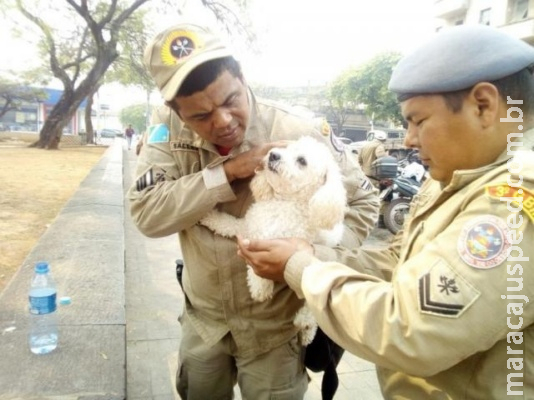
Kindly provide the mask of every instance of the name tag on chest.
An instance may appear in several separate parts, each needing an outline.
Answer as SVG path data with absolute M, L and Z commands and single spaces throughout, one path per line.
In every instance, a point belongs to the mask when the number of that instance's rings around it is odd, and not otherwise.
M 198 151 L 198 147 L 193 146 L 189 143 L 173 141 L 171 142 L 170 143 L 170 147 L 171 151 Z

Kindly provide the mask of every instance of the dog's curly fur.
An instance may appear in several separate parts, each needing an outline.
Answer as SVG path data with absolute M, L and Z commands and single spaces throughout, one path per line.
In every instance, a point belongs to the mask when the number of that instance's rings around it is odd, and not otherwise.
M 333 246 L 341 239 L 346 202 L 346 195 L 339 167 L 328 147 L 314 138 L 305 136 L 285 147 L 273 148 L 265 157 L 262 164 L 251 181 L 251 189 L 255 202 L 242 219 L 214 210 L 206 215 L 200 222 L 218 234 L 228 237 L 234 237 L 239 234 L 248 239 L 266 239 L 290 237 L 302 238 L 312 242 L 320 242 Z M 273 282 L 256 275 L 248 265 L 247 278 L 251 296 L 255 301 L 264 301 L 271 298 L 273 291 Z M 316 323 L 307 306 L 298 311 L 294 324 L 300 328 L 302 344 L 309 344 L 316 333 Z

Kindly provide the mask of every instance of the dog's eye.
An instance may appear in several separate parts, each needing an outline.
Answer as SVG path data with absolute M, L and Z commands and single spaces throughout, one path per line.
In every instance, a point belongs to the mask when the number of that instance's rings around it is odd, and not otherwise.
M 307 162 L 305 158 L 306 157 L 300 156 L 296 159 L 296 160 L 299 165 L 303 166 L 307 166 Z

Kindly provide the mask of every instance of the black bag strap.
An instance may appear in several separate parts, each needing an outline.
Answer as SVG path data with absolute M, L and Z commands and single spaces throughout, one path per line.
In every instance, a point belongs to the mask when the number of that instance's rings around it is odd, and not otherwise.
M 339 381 L 336 369 L 336 365 L 332 361 L 325 369 L 321 385 L 322 400 L 332 400 L 337 390 L 339 383 Z
M 306 348 L 305 364 L 307 368 L 315 372 L 324 371 L 321 386 L 322 400 L 332 400 L 338 388 L 339 381 L 336 368 L 340 361 L 345 350 L 338 345 L 320 329 L 319 327 L 313 340 Z

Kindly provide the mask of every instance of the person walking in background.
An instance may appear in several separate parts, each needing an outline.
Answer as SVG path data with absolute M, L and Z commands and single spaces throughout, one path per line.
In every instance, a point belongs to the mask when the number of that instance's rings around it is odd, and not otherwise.
M 135 130 L 133 129 L 131 124 L 130 123 L 125 131 L 126 141 L 127 139 L 128 150 L 132 149 L 131 148 L 131 146 L 132 140 L 135 134 Z
M 348 199 L 342 245 L 348 247 L 359 246 L 371 231 L 377 218 L 379 202 L 376 193 L 351 154 L 336 139 L 327 123 L 317 119 L 308 119 L 293 113 L 283 106 L 256 98 L 247 85 L 240 66 L 227 46 L 208 28 L 184 22 L 158 34 L 145 51 L 145 63 L 167 104 L 155 110 L 138 159 L 136 182 L 128 193 L 133 221 L 142 233 L 152 238 L 178 233 L 184 262 L 182 282 L 186 308 L 180 320 L 182 329 L 176 385 L 182 399 L 232 399 L 235 382 L 239 384 L 243 398 L 258 400 L 277 398 L 302 400 L 309 381 L 304 366 L 304 349 L 298 338 L 298 329 L 293 323 L 294 316 L 303 303 L 286 284 L 276 284 L 272 298 L 263 302 L 254 302 L 248 290 L 246 265 L 236 254 L 236 240 L 217 235 L 197 222 L 214 208 L 242 218 L 253 201 L 249 186 L 250 180 L 270 149 L 283 144 L 280 140 L 294 140 L 309 134 L 329 146 L 343 170 Z M 325 260 L 335 258 L 339 249 L 316 245 L 316 256 Z
M 375 187 L 379 187 L 378 186 L 379 181 L 373 177 L 372 164 L 376 159 L 383 157 L 387 155 L 387 151 L 385 150 L 384 143 L 387 138 L 386 132 L 378 130 L 374 130 L 374 139 L 365 144 L 358 154 L 358 160 L 360 164 L 365 175 L 368 177 Z
M 289 284 L 307 303 L 325 333 L 347 350 L 376 364 L 382 392 L 386 399 L 504 399 L 510 396 L 527 399 L 534 399 L 534 340 L 534 274 L 531 267 L 534 254 L 534 117 L 534 49 L 526 43 L 493 28 L 480 25 L 453 27 L 441 30 L 429 42 L 402 59 L 394 69 L 389 86 L 398 96 L 407 126 L 405 146 L 419 150 L 421 161 L 429 167 L 430 176 L 413 202 L 402 234 L 387 251 L 357 248 L 347 252 L 343 263 L 319 261 L 310 245 L 300 240 L 253 241 L 239 240 L 239 251 L 260 276 Z

